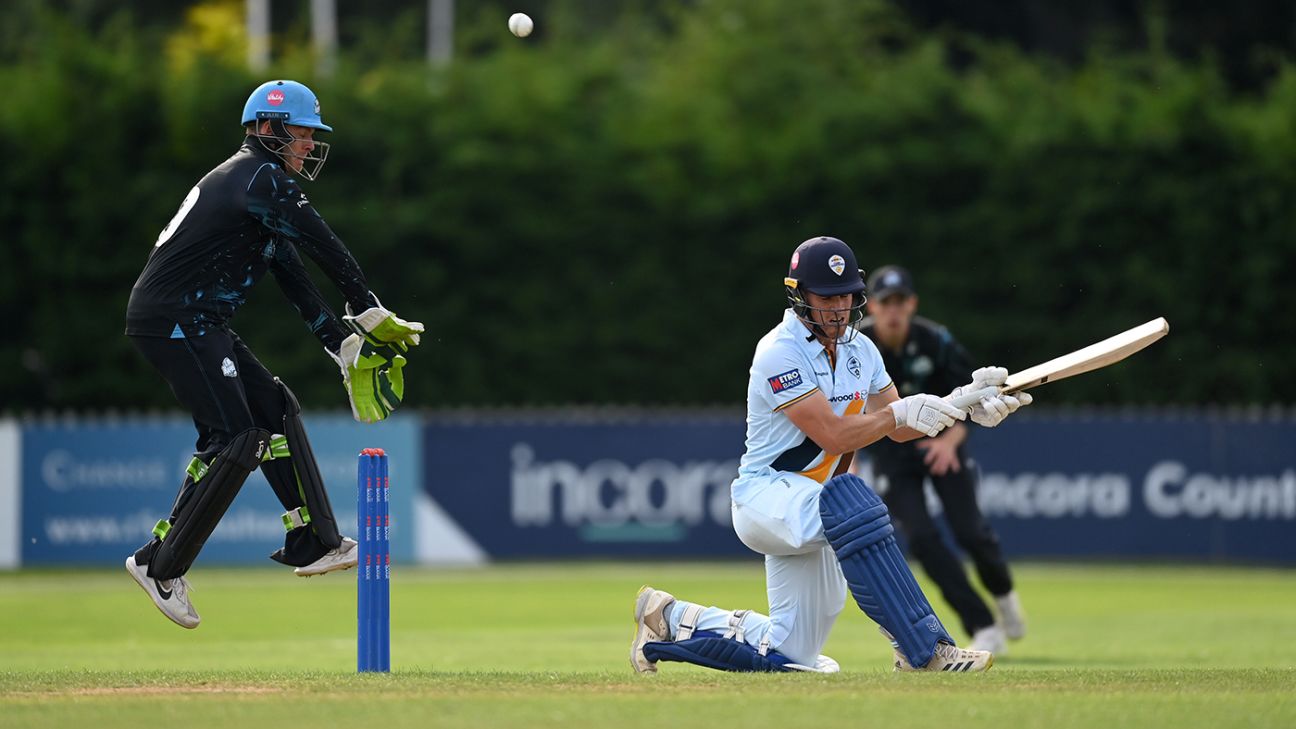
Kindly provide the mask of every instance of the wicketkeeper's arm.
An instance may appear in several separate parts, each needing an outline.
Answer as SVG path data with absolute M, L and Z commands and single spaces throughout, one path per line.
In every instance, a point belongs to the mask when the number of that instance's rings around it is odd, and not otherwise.
M 349 331 L 329 306 L 310 277 L 294 246 L 285 242 L 279 242 L 270 263 L 270 269 L 284 294 L 298 311 L 310 330 L 330 353 L 337 353 Z

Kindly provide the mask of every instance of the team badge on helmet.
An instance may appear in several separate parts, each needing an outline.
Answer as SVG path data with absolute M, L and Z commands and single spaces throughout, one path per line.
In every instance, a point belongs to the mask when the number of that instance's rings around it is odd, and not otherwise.
M 844 273 L 846 266 L 844 258 L 840 255 L 834 255 L 829 258 L 828 265 L 831 270 L 840 277 Z

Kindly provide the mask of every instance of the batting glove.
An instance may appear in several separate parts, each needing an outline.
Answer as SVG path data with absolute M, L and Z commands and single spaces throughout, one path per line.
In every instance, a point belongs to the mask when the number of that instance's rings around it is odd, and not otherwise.
M 929 436 L 934 436 L 955 422 L 964 420 L 968 414 L 960 408 L 954 406 L 939 397 L 927 394 L 919 394 L 906 397 L 889 404 L 895 418 L 896 427 L 907 427 Z
M 1032 396 L 1024 391 L 1012 395 L 1002 394 L 991 395 L 982 398 L 968 410 L 971 420 L 984 427 L 995 427 L 1022 406 L 1030 404 L 1033 400 Z M 964 393 L 991 388 L 1001 388 L 1008 378 L 1008 369 L 1000 367 L 983 367 L 974 371 L 971 383 L 955 389 L 946 399 L 951 401 Z

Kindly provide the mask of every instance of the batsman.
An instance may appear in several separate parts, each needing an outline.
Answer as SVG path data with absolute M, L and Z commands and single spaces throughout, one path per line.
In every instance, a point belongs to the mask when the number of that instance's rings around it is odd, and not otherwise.
M 1001 395 L 980 397 L 967 412 L 949 402 L 963 394 L 1003 384 L 1007 370 L 984 367 L 972 373 L 972 382 L 943 397 L 919 392 L 900 398 L 876 346 L 854 326 L 862 317 L 866 287 L 853 250 L 838 238 L 820 237 L 805 241 L 793 252 L 784 286 L 789 306 L 780 322 L 757 345 L 749 373 L 746 451 L 730 491 L 733 526 L 742 543 L 765 557 L 768 615 L 749 610 L 730 610 L 675 598 L 672 594 L 646 586 L 638 594 L 634 611 L 636 630 L 629 657 L 636 672 L 655 672 L 659 661 L 676 661 L 733 671 L 839 671 L 837 662 L 821 653 L 848 594 L 893 643 L 895 671 L 979 672 L 990 668 L 994 656 L 988 651 L 959 649 L 931 607 L 898 550 L 887 506 L 872 488 L 847 470 L 855 450 L 884 438 L 901 441 L 934 436 L 966 417 L 991 428 L 1030 400 Z
M 403 400 L 405 352 L 418 343 L 423 324 L 404 320 L 387 310 L 370 290 L 360 266 L 309 201 L 296 179 L 316 180 L 330 147 L 314 135 L 333 130 L 322 121 L 319 102 L 312 90 L 294 81 L 274 80 L 254 89 L 243 108 L 244 141 L 236 153 L 199 180 L 159 235 L 128 300 L 126 333 L 134 346 L 164 378 L 180 403 L 191 413 L 197 432 L 196 449 L 168 518 L 157 523 L 148 542 L 126 559 L 127 570 L 167 618 L 186 628 L 196 628 L 201 620 L 190 598 L 186 574 L 248 476 L 259 467 L 284 508 L 285 542 L 271 557 L 306 577 L 356 565 L 357 542 L 340 534 L 293 392 L 263 365 L 229 325 L 251 288 L 269 271 L 340 371 L 355 419 L 369 424 L 386 418 Z M 345 314 L 339 318 L 312 281 L 299 254 L 305 252 L 345 298 Z

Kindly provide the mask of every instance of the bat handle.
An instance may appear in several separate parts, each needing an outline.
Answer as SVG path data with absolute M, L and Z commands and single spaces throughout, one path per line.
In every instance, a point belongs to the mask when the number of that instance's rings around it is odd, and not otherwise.
M 998 395 L 1000 392 L 999 388 L 992 386 L 965 393 L 948 400 L 951 405 L 961 409 L 968 410 L 977 404 L 981 399 Z

